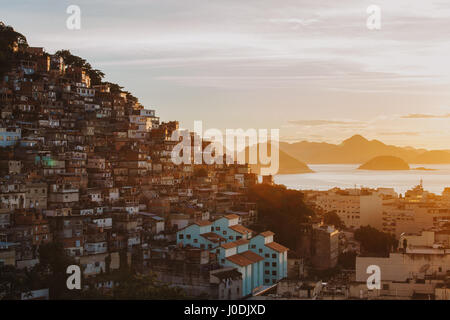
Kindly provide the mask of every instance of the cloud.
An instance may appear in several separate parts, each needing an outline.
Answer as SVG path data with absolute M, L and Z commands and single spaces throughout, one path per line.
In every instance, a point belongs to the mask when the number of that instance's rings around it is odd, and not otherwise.
M 378 135 L 389 136 L 418 136 L 421 134 L 418 132 L 413 132 L 405 131 L 403 132 L 382 132 L 378 133 Z
M 450 114 L 439 115 L 427 114 L 410 114 L 400 117 L 403 119 L 443 119 L 450 118 Z
M 346 125 L 359 125 L 364 124 L 364 122 L 358 121 L 349 121 L 329 120 L 325 120 L 319 119 L 321 120 L 295 120 L 289 121 L 290 124 L 294 124 L 300 126 L 318 126 L 333 125 L 337 126 Z
M 293 24 L 295 28 L 297 28 L 301 26 L 304 27 L 308 26 L 319 21 L 318 19 L 310 19 L 290 18 L 285 18 L 279 19 L 271 18 L 273 19 L 269 19 L 270 24 L 271 23 L 288 24 Z

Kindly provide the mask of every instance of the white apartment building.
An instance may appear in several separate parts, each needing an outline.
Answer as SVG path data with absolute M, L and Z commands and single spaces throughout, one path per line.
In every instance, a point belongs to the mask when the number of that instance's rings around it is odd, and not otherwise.
M 445 296 L 450 269 L 450 247 L 448 246 L 450 237 L 450 232 L 438 232 L 426 231 L 419 234 L 405 234 L 400 237 L 399 246 L 399 252 L 390 253 L 389 257 L 357 257 L 356 262 L 356 280 L 350 287 L 349 295 L 354 298 L 393 299 L 397 298 L 402 299 L 410 298 L 419 294 L 422 298 L 431 299 L 435 297 L 441 298 Z M 367 280 L 370 275 L 367 271 L 369 266 L 378 266 L 380 270 L 380 276 L 381 284 L 380 289 L 375 289 L 369 290 L 367 284 Z
M 347 189 L 343 190 L 335 188 L 319 194 L 314 201 L 315 205 L 325 212 L 335 211 L 345 225 L 350 228 L 356 229 L 361 226 L 370 225 L 381 230 L 382 222 L 382 205 L 391 202 L 397 195 L 392 188 L 380 188 L 376 190 L 362 189 Z

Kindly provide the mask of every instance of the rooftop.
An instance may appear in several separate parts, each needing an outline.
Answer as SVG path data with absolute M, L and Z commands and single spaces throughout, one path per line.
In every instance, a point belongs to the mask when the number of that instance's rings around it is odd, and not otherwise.
M 239 240 L 238 240 L 231 242 L 221 244 L 221 248 L 222 247 L 226 249 L 229 249 L 235 247 L 246 244 L 247 244 L 251 241 L 245 239 L 241 239 Z
M 232 225 L 234 226 L 230 226 L 229 228 L 241 234 L 245 234 L 252 233 L 254 232 L 252 230 L 241 225 Z
M 230 256 L 226 258 L 226 259 L 235 264 L 241 266 L 245 266 L 264 260 L 264 258 L 255 253 L 251 251 L 248 251 L 241 253 Z
M 285 252 L 289 250 L 288 248 L 276 242 L 271 242 L 266 244 L 265 245 L 265 246 L 270 248 L 276 251 L 282 253 L 280 252 Z

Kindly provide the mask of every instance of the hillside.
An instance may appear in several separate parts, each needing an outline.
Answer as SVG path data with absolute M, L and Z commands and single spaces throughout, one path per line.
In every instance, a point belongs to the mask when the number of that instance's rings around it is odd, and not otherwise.
M 285 152 L 279 150 L 279 169 L 277 174 L 298 174 L 309 173 L 314 172 L 304 162 L 300 161 L 289 155 Z M 261 166 L 258 160 L 258 164 L 250 165 L 251 171 L 260 174 L 261 167 L 267 167 L 269 167 L 265 165 Z M 246 162 L 249 159 L 248 154 L 249 149 L 247 146 L 246 151 Z M 251 147 L 255 148 L 256 146 Z M 270 150 L 270 144 L 269 147 Z
M 369 140 L 359 135 L 355 135 L 339 144 L 320 143 L 303 141 L 295 143 L 280 142 L 280 149 L 288 154 L 301 161 L 310 164 L 325 164 L 329 163 L 344 164 L 359 164 L 364 163 L 375 157 L 387 155 L 400 158 L 409 163 L 450 163 L 450 153 L 445 151 L 430 151 L 423 149 L 417 149 L 410 147 L 399 147 L 391 145 L 387 145 L 380 141 L 376 140 Z
M 365 170 L 409 170 L 410 168 L 408 164 L 402 159 L 397 157 L 389 156 L 380 156 L 372 159 L 360 166 L 358 169 Z
M 414 159 L 414 163 L 423 164 L 441 164 L 450 163 L 450 152 L 438 150 L 433 150 L 435 151 L 428 151 L 423 153 L 419 155 Z

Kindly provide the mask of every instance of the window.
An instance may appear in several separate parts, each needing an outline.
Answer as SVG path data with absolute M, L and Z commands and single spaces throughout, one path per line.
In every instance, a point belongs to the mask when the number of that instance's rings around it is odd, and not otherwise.
M 272 267 L 276 267 L 277 265 L 276 261 L 275 263 L 274 261 L 272 264 Z
M 184 239 L 184 235 L 182 234 L 180 234 L 179 237 L 180 240 Z
M 224 230 L 223 233 L 223 235 L 226 235 L 227 233 L 228 232 Z
M 269 262 L 265 262 L 265 266 L 267 267 L 270 266 Z
M 233 240 L 233 236 L 229 236 L 229 239 L 232 240 Z
M 191 239 L 191 235 L 189 234 L 187 234 L 186 237 L 187 239 Z
M 389 284 L 383 284 L 383 290 L 389 290 Z
M 260 254 L 261 253 L 264 251 L 261 249 L 258 250 Z
M 216 231 L 220 231 L 220 227 L 216 227 Z
M 269 275 L 270 273 L 267 269 L 265 272 L 266 275 Z
M 265 279 L 265 283 L 269 283 L 270 280 L 269 279 Z
M 256 245 L 252 244 L 254 245 L 251 245 L 251 248 L 254 249 L 256 248 Z M 261 249 L 260 248 L 260 250 L 261 250 Z
M 276 254 L 272 254 L 272 258 L 275 259 L 276 259 Z
M 276 276 L 277 274 L 277 272 L 276 271 L 272 271 L 272 275 Z
M 193 241 L 194 243 L 198 243 L 198 239 L 194 239 Z
M 269 258 L 271 256 L 269 254 L 265 254 L 265 258 Z

